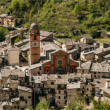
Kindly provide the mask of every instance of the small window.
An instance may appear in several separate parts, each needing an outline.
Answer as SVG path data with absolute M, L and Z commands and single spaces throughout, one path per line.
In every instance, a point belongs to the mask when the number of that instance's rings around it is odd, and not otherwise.
M 54 85 L 54 82 L 51 82 L 51 85 Z
M 29 83 L 26 84 L 29 85 Z
M 41 70 L 41 68 L 38 69 Z
M 40 72 L 38 72 L 38 75 L 40 75 Z
M 100 75 L 98 75 L 98 78 L 100 78 Z
M 58 96 L 58 99 L 60 99 L 60 96 Z
M 96 74 L 96 72 L 93 73 Z
M 84 90 L 84 85 L 83 88 Z
M 28 96 L 29 100 L 31 97 L 32 96 Z
M 93 76 L 96 78 L 96 75 Z
M 34 40 L 36 40 L 36 35 L 34 35 Z
M 60 95 L 60 90 L 59 93 Z
M 48 68 L 47 71 L 48 72 L 49 72 Z
M 87 92 L 89 90 L 87 87 Z
M 60 102 L 59 103 L 60 105 Z

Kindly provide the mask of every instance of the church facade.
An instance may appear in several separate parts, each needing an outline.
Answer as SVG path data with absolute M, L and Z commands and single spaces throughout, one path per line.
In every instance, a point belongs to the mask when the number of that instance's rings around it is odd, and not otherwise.
M 42 64 L 42 73 L 45 74 L 64 74 L 71 73 L 75 73 L 78 71 L 76 69 L 78 65 L 78 63 L 69 58 L 69 54 L 66 52 L 62 50 L 58 50 L 60 51 L 56 51 L 52 53 L 51 54 L 51 59 L 52 60 L 48 61 L 47 62 Z

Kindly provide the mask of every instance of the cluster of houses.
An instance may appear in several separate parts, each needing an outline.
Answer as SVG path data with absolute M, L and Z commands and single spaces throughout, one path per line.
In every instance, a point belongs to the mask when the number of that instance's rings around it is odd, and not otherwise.
M 76 42 L 71 40 L 67 40 L 59 46 L 59 43 L 53 39 L 53 33 L 45 31 L 40 31 L 38 26 L 36 23 L 32 23 L 30 27 L 29 38 L 20 41 L 14 44 L 12 43 L 6 44 L 8 35 L 5 42 L 0 43 L 1 50 L 0 51 L 1 58 L 0 63 L 1 67 L 0 78 L 0 107 L 4 110 L 16 109 L 17 110 L 23 110 L 29 106 L 33 106 L 33 109 L 40 102 L 41 97 L 45 97 L 46 100 L 50 103 L 50 107 L 55 108 L 64 108 L 65 105 L 70 105 L 73 99 L 77 94 L 77 92 L 81 92 L 81 95 L 87 94 L 86 95 L 85 99 L 89 105 L 90 104 L 90 100 L 92 94 L 97 102 L 99 98 L 104 102 L 104 97 L 109 100 L 110 96 L 110 88 L 109 90 L 110 84 L 110 48 L 108 44 L 99 43 L 101 44 L 92 43 L 94 42 L 91 36 L 81 36 L 80 41 Z
M 17 19 L 16 18 L 12 16 L 8 16 L 7 14 L 3 14 L 1 15 L 0 16 L 0 25 L 8 26 L 15 27 L 17 23 Z

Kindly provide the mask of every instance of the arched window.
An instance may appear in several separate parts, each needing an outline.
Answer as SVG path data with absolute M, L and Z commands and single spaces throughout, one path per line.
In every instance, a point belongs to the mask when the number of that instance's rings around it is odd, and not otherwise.
M 73 66 L 71 72 L 74 73 L 74 69 Z
M 34 35 L 34 40 L 36 40 L 36 35 Z

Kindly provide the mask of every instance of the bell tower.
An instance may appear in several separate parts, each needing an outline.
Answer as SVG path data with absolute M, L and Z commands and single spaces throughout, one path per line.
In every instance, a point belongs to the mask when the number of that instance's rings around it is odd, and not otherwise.
M 38 62 L 40 58 L 40 33 L 38 27 L 39 26 L 35 23 L 32 23 L 30 27 L 29 38 L 30 36 L 30 42 L 29 40 L 30 48 L 30 64 L 33 64 Z

